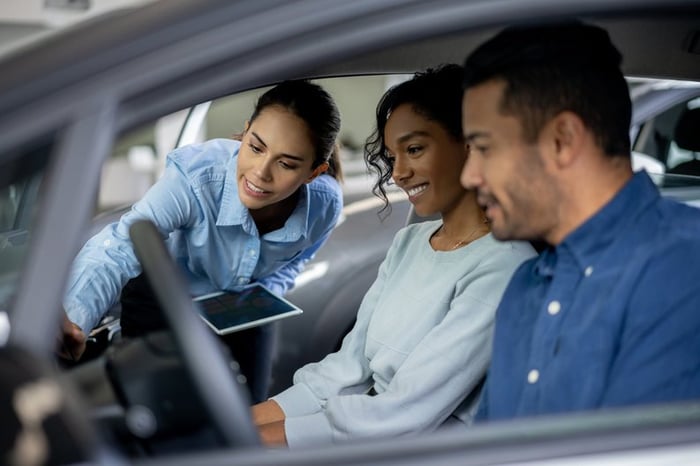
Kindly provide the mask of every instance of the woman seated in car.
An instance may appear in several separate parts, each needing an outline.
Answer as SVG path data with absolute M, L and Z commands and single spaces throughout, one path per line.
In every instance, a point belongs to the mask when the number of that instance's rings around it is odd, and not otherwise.
M 463 140 L 461 127 L 462 67 L 450 65 L 416 74 L 414 78 L 390 89 L 377 105 L 377 128 L 365 146 L 366 161 L 379 175 L 374 191 L 388 203 L 383 186 L 391 178 L 406 194 L 420 216 L 440 215 L 442 219 L 409 225 L 397 234 L 378 273 L 378 277 L 364 297 L 354 327 L 345 338 L 340 349 L 319 362 L 306 365 L 295 373 L 293 386 L 274 397 L 253 407 L 253 416 L 266 445 L 285 444 L 292 448 L 371 436 L 394 436 L 433 430 L 450 421 L 469 424 L 480 385 L 489 362 L 494 313 L 509 278 L 520 263 L 535 253 L 528 243 L 502 243 L 494 239 L 473 191 L 464 190 L 458 178 L 469 151 Z

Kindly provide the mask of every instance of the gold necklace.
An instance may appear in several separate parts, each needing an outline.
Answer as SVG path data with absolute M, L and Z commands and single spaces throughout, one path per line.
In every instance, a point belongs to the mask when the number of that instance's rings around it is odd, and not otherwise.
M 449 250 L 451 251 L 455 250 L 460 247 L 465 245 L 471 240 L 474 235 L 479 229 L 483 228 L 483 225 L 478 225 L 475 228 L 467 237 L 463 239 L 457 240 L 454 244 Z M 445 230 L 444 229 L 444 224 L 442 224 L 440 229 L 444 235 Z

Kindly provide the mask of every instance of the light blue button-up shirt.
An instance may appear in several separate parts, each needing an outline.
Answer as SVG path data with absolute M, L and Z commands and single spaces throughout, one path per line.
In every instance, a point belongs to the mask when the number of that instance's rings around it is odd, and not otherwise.
M 107 310 L 116 303 L 126 282 L 142 273 L 128 234 L 129 226 L 141 218 L 151 220 L 166 240 L 168 249 L 189 280 L 191 294 L 196 295 L 222 290 L 233 290 L 254 282 L 260 282 L 276 293 L 283 294 L 292 286 L 297 275 L 327 239 L 338 220 L 342 209 L 342 194 L 339 184 L 332 176 L 323 175 L 302 186 L 297 207 L 281 229 L 260 236 L 248 209 L 239 200 L 236 178 L 239 141 L 217 139 L 184 147 L 169 154 L 163 176 L 119 221 L 106 227 L 87 242 L 76 258 L 69 278 L 64 307 L 70 319 L 86 331 L 92 329 Z

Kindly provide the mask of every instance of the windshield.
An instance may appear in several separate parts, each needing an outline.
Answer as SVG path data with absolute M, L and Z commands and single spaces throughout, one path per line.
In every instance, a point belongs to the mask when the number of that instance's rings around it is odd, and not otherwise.
M 650 174 L 653 180 L 658 186 L 661 193 L 664 197 L 668 197 L 695 207 L 700 207 L 700 177 L 687 175 L 670 174 Z
M 37 153 L 33 152 L 25 157 L 19 157 L 8 164 L 0 165 L 4 173 L 0 181 L 0 312 L 7 312 L 16 291 L 19 274 L 26 259 L 29 241 L 32 231 L 34 213 L 36 209 L 41 179 L 43 174 L 44 160 L 37 160 Z

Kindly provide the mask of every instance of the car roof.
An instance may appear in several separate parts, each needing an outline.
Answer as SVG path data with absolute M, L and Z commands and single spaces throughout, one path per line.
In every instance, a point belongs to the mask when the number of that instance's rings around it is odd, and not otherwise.
M 624 55 L 624 71 L 626 75 L 699 80 L 696 17 L 700 4 L 697 0 L 578 2 L 537 1 L 513 2 L 438 0 L 432 2 L 409 0 L 362 1 L 264 0 L 231 2 L 227 0 L 171 0 L 113 12 L 48 36 L 2 58 L 0 66 L 0 131 L 10 136 L 0 143 L 0 150 L 36 133 L 37 129 L 22 128 L 12 122 L 30 113 L 41 116 L 31 126 L 56 124 L 98 99 L 111 98 L 120 103 L 119 126 L 120 130 L 211 98 L 293 77 L 410 72 L 444 62 L 462 62 L 467 52 L 505 24 L 578 17 L 605 26 Z

